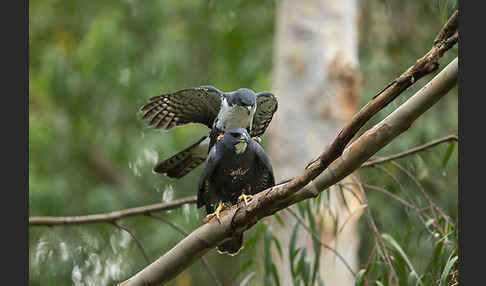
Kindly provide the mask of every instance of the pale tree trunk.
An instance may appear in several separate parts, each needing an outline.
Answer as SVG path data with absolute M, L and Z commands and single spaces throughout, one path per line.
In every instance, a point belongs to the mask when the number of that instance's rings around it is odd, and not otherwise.
M 277 181 L 290 177 L 300 172 L 310 160 L 318 157 L 323 151 L 322 146 L 328 145 L 357 109 L 358 98 L 360 91 L 360 76 L 358 70 L 358 39 L 357 12 L 358 6 L 356 0 L 283 0 L 278 2 L 273 79 L 273 90 L 278 97 L 279 107 L 268 130 L 268 149 L 276 174 Z M 333 189 L 330 192 L 330 207 L 322 206 L 314 212 L 321 231 L 320 236 L 322 241 L 336 249 L 356 271 L 358 267 L 358 254 L 359 240 L 356 223 L 359 216 L 359 210 L 348 220 L 349 215 L 359 207 L 359 201 L 348 191 L 344 191 L 346 205 L 339 190 Z M 275 235 L 281 242 L 283 253 L 282 261 L 274 250 L 273 257 L 278 270 L 281 285 L 293 285 L 292 281 L 288 255 L 288 247 L 295 220 L 286 211 L 279 212 L 286 223 L 284 228 L 274 220 L 270 221 Z M 340 260 L 330 250 L 322 249 L 319 274 L 326 285 L 353 285 L 354 277 Z M 311 236 L 300 227 L 298 244 L 308 246 L 309 261 L 314 262 Z M 338 229 L 348 219 L 342 232 L 335 236 L 333 215 L 338 217 Z

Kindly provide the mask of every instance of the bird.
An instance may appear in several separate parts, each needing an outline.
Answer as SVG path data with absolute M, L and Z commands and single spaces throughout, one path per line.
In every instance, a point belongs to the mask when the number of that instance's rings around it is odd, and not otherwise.
M 139 111 L 143 112 L 142 119 L 148 121 L 148 125 L 157 129 L 171 130 L 172 128 L 191 123 L 203 124 L 210 129 L 209 133 L 181 151 L 156 164 L 153 169 L 154 173 L 165 174 L 171 178 L 181 178 L 202 164 L 206 159 L 210 149 L 225 130 L 237 128 L 246 128 L 251 136 L 256 140 L 260 141 L 259 137 L 264 133 L 277 109 L 278 105 L 276 96 L 268 91 L 264 91 L 256 93 L 252 90 L 247 88 L 241 88 L 231 92 L 224 92 L 210 85 L 188 88 L 150 98 L 148 103 L 141 107 Z
M 222 210 L 229 206 L 242 202 L 247 205 L 252 196 L 262 191 L 275 185 L 275 180 L 272 166 L 269 158 L 258 142 L 253 139 L 245 128 L 238 128 L 225 131 L 223 135 L 215 143 L 210 150 L 199 179 L 197 198 L 197 208 L 205 207 L 207 215 L 204 220 L 207 221 L 215 217 L 220 221 Z M 226 253 L 230 255 L 236 255 L 243 246 L 243 234 L 239 233 L 217 246 L 217 250 L 221 253 Z

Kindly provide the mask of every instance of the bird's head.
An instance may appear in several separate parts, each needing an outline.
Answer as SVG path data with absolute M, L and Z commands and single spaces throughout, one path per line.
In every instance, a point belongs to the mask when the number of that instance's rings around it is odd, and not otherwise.
M 245 88 L 241 88 L 237 90 L 226 94 L 226 101 L 228 105 L 232 107 L 236 105 L 246 109 L 249 116 L 256 108 L 256 96 L 253 90 Z
M 244 128 L 235 128 L 237 129 L 232 129 L 225 131 L 223 138 L 221 140 L 223 145 L 239 154 L 244 152 L 245 151 L 249 141 L 251 138 L 246 129 Z

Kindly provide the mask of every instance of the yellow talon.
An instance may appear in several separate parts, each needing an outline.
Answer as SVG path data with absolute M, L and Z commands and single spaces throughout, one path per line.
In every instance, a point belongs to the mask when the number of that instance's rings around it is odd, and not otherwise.
M 226 206 L 221 202 L 223 201 L 219 201 L 218 206 L 214 213 L 208 214 L 205 219 L 206 222 L 210 220 L 215 216 L 216 216 L 218 222 L 221 223 L 221 219 L 220 221 L 221 216 L 220 212 L 226 208 Z
M 254 197 L 251 195 L 245 195 L 244 193 L 238 197 L 239 202 L 240 201 L 244 201 L 246 207 L 248 204 L 248 200 L 250 200 Z
M 220 135 L 217 137 L 217 141 L 220 141 L 224 136 L 225 135 Z
M 251 138 L 259 143 L 261 143 L 262 139 L 258 136 L 254 136 L 254 137 Z

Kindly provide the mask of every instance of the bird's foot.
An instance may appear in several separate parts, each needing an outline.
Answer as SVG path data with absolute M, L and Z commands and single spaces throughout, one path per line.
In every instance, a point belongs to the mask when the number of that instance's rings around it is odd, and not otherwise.
M 220 141 L 224 136 L 225 135 L 220 135 L 217 137 L 217 141 Z
M 238 197 L 238 200 L 241 201 L 239 202 L 244 201 L 245 206 L 249 205 L 248 204 L 248 200 L 250 200 L 254 197 L 251 195 L 245 195 L 244 193 Z
M 212 218 L 216 217 L 217 220 L 220 224 L 221 222 L 220 217 L 221 219 L 221 213 L 226 207 L 226 205 L 221 202 L 223 201 L 219 201 L 218 206 L 215 211 L 216 212 L 207 215 L 203 220 L 203 222 L 209 222 Z
M 258 136 L 254 136 L 254 137 L 251 138 L 259 143 L 261 143 L 262 139 Z

